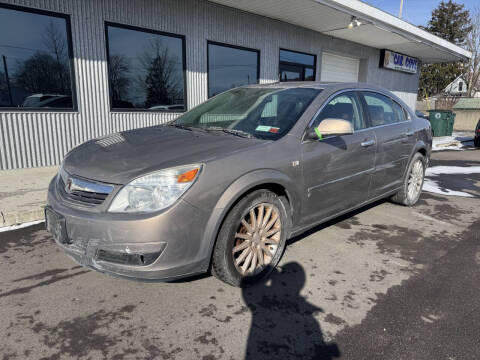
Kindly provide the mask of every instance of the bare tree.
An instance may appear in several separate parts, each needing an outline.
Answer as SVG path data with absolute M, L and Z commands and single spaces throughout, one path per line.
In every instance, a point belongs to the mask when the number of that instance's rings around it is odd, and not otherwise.
M 480 80 L 480 8 L 477 7 L 472 10 L 473 13 L 471 17 L 472 21 L 472 28 L 467 37 L 466 42 L 466 46 L 468 50 L 472 53 L 472 57 L 468 63 L 467 68 L 467 83 L 468 81 L 467 96 L 469 97 L 473 97 L 476 90 L 480 84 L 479 78 Z
M 48 25 L 44 27 L 44 32 L 42 35 L 43 40 L 43 44 L 53 55 L 56 60 L 60 63 L 64 63 L 68 58 L 67 53 L 67 49 L 66 40 L 62 32 L 55 25 L 51 20 Z
M 18 70 L 15 76 L 15 85 L 31 93 L 42 93 L 65 94 L 69 93 L 70 89 L 69 83 L 65 81 L 66 76 L 68 76 L 67 69 L 56 61 L 54 57 L 46 53 L 37 52 L 26 60 L 17 64 Z
M 42 35 L 44 45 L 50 52 L 57 62 L 59 71 L 58 76 L 61 85 L 62 93 L 70 89 L 70 83 L 68 73 L 68 57 L 67 44 L 66 39 L 63 32 L 51 21 L 45 26 L 44 31 Z
M 109 67 L 109 77 L 113 100 L 120 100 L 124 99 L 127 94 L 129 83 L 129 79 L 130 67 L 127 59 L 122 55 L 116 55 L 110 56 Z

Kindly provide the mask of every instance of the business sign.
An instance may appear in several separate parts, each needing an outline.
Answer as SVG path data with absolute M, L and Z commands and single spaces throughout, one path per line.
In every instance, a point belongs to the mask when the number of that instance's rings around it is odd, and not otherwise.
M 380 63 L 380 67 L 393 70 L 405 72 L 414 74 L 417 73 L 418 64 L 419 62 L 417 58 L 410 57 L 410 56 L 398 53 L 388 50 L 381 50 Z

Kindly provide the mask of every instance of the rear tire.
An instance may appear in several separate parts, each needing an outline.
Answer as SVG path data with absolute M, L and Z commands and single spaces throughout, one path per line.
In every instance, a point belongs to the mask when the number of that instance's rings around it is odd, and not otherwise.
M 215 277 L 233 286 L 239 287 L 255 282 L 269 274 L 279 262 L 285 248 L 288 226 L 286 206 L 286 199 L 281 198 L 271 191 L 262 189 L 252 192 L 240 200 L 230 211 L 224 221 L 219 232 L 212 257 L 212 272 Z
M 405 178 L 403 182 L 401 190 L 394 195 L 391 200 L 396 203 L 407 206 L 411 206 L 415 205 L 418 201 L 420 197 L 423 185 L 426 167 L 426 159 L 422 154 L 417 152 L 412 158 L 408 167 Z

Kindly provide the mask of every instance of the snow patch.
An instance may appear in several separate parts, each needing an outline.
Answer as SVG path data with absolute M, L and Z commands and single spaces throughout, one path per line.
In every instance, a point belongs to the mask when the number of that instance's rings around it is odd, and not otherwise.
M 450 136 L 438 137 L 434 137 L 432 141 L 432 151 L 453 150 L 465 150 L 465 148 L 474 147 L 473 139 L 473 135 L 469 134 L 461 133 L 454 133 Z
M 461 174 L 473 174 L 480 173 L 480 166 L 460 167 L 462 166 L 433 166 L 435 167 L 427 168 L 425 175 L 425 179 L 423 187 L 423 191 L 445 195 L 454 196 L 469 197 L 473 197 L 472 195 L 465 192 L 448 189 L 440 186 L 437 180 L 433 179 L 442 174 L 448 174 L 452 175 Z
M 473 197 L 472 195 L 464 192 L 451 190 L 450 189 L 446 189 L 440 186 L 437 181 L 426 178 L 425 179 L 422 190 L 426 192 L 434 193 L 442 195 L 452 196 L 469 197 Z
M 480 166 L 471 166 L 467 167 L 455 166 L 432 166 L 434 167 L 427 168 L 425 175 L 426 176 L 437 176 L 441 174 L 471 174 L 480 173 Z

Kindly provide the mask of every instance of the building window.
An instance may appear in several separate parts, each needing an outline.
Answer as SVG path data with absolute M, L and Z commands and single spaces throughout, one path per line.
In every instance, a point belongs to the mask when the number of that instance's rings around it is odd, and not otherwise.
M 155 31 L 136 28 L 128 26 L 106 23 L 108 69 L 111 110 L 141 110 L 174 112 L 186 110 L 185 80 L 185 40 L 183 36 L 163 33 Z
M 211 97 L 229 89 L 244 85 L 253 84 L 257 84 L 259 81 L 260 51 L 256 50 L 212 42 L 208 42 L 208 96 Z
M 315 81 L 316 63 L 316 56 L 304 53 L 280 49 L 279 77 L 280 81 Z
M 458 84 L 458 91 L 461 92 L 462 92 L 463 88 L 463 82 L 460 81 Z
M 21 110 L 34 109 L 74 109 L 75 105 L 71 38 L 69 17 L 65 15 L 6 5 L 0 5 L 0 108 L 12 108 Z

